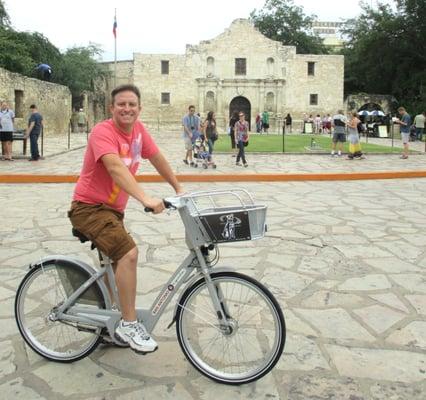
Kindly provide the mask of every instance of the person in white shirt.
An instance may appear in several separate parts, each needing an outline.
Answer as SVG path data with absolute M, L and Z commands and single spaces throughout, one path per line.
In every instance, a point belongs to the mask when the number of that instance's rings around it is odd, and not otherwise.
M 419 114 L 415 116 L 414 123 L 414 125 L 416 129 L 416 139 L 420 141 L 422 141 L 425 125 L 426 110 L 424 112 Z
M 0 107 L 0 139 L 2 143 L 2 149 L 3 159 L 7 161 L 13 161 L 12 154 L 12 148 L 14 125 L 14 121 L 15 115 L 13 111 L 9 109 L 7 103 L 3 101 Z

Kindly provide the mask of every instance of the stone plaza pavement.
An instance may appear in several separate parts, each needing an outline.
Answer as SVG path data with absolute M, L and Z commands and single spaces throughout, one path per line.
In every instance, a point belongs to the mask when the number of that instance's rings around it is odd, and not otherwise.
M 283 308 L 287 326 L 287 338 L 284 355 L 272 372 L 257 382 L 237 387 L 219 385 L 200 375 L 185 359 L 178 345 L 174 328 L 166 329 L 171 317 L 171 305 L 154 332 L 161 348 L 153 355 L 139 356 L 127 349 L 101 346 L 87 358 L 72 364 L 59 364 L 46 361 L 27 348 L 17 331 L 13 309 L 15 291 L 30 262 L 50 254 L 66 254 L 91 263 L 95 262 L 95 254 L 71 236 L 71 228 L 66 216 L 74 184 L 0 184 L 1 221 L 0 228 L 0 399 L 88 399 L 92 400 L 169 399 L 252 399 L 421 400 L 426 392 L 426 237 L 424 230 L 426 219 L 426 179 L 397 180 L 365 181 L 254 183 L 185 183 L 186 191 L 243 187 L 252 193 L 257 201 L 268 205 L 268 232 L 263 240 L 221 246 L 221 265 L 226 265 L 259 279 L 273 291 Z M 184 235 L 178 214 L 148 215 L 131 199 L 126 217 L 128 227 L 139 246 L 141 263 L 138 274 L 138 303 L 147 307 L 165 280 L 185 255 Z M 235 172 L 344 172 L 371 170 L 424 170 L 424 155 L 411 157 L 404 162 L 396 156 L 373 156 L 361 161 L 348 161 L 323 155 L 307 156 L 285 155 L 250 155 L 248 168 Z M 18 160 L 13 163 L 0 162 L 0 173 L 78 173 L 84 150 L 80 149 L 35 163 Z M 181 151 L 164 141 L 161 146 L 178 172 L 207 173 L 184 166 L 180 158 Z M 234 172 L 233 158 L 228 155 L 217 155 L 218 174 Z M 167 184 L 144 184 L 151 194 L 166 196 L 171 193 Z M 142 170 L 153 171 L 144 164 Z
M 235 167 L 235 159 L 228 154 L 217 154 L 214 158 L 218 166 L 217 170 L 209 169 L 208 173 L 217 175 L 226 174 L 263 173 L 314 173 L 343 172 L 412 171 L 425 169 L 426 156 L 423 142 L 410 143 L 410 149 L 423 152 L 412 156 L 407 160 L 399 160 L 399 154 L 367 155 L 367 160 L 347 160 L 344 156 L 340 158 L 332 158 L 324 154 L 309 153 L 304 155 L 296 154 L 246 154 L 250 168 Z M 45 138 L 44 145 L 44 151 L 45 159 L 37 163 L 30 163 L 22 158 L 22 142 L 16 141 L 13 146 L 15 156 L 20 157 L 13 162 L 0 161 L 0 174 L 78 174 L 80 170 L 86 142 L 86 134 L 72 133 L 70 140 L 70 147 L 72 151 L 68 151 L 68 141 L 66 135 L 59 135 Z M 181 134 L 177 132 L 153 133 L 158 145 L 167 157 L 176 173 L 185 174 L 207 174 L 202 168 L 195 169 L 185 165 L 182 161 L 184 154 Z M 369 138 L 369 142 L 390 146 L 390 139 Z M 151 174 L 155 172 L 149 163 L 144 163 L 140 170 L 140 174 L 146 173 Z M 393 145 L 397 148 L 403 146 L 400 140 L 395 140 Z M 363 143 L 366 138 L 361 138 Z M 328 153 L 328 148 L 323 150 Z M 63 157 L 64 153 L 69 155 Z M 307 144 L 309 140 L 307 135 Z

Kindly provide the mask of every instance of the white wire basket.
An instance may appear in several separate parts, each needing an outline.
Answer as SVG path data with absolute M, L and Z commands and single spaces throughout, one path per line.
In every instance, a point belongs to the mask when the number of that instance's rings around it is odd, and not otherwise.
M 196 232 L 197 240 L 206 243 L 222 243 L 239 241 L 260 239 L 264 236 L 266 229 L 266 214 L 267 206 L 263 205 L 255 204 L 251 195 L 245 189 L 235 189 L 227 191 L 221 191 L 199 192 L 190 194 L 187 198 L 186 205 L 189 211 L 190 221 L 192 218 L 193 226 L 188 227 L 190 232 Z

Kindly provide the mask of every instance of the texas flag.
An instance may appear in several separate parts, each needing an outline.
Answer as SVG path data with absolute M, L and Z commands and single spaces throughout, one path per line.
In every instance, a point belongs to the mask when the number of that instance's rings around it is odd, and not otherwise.
M 113 34 L 116 39 L 117 33 L 117 25 L 116 16 L 114 16 L 113 30 Z

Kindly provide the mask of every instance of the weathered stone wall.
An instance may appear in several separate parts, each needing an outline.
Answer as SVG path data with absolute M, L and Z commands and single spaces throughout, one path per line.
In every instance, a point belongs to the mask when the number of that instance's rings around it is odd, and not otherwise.
M 368 108 L 377 109 L 380 107 L 382 111 L 386 114 L 393 112 L 395 112 L 398 105 L 398 103 L 395 97 L 388 95 L 373 94 L 361 93 L 356 94 L 349 94 L 345 100 L 345 105 L 348 112 L 357 111 L 364 106 Z
M 211 110 L 215 111 L 219 126 L 225 127 L 229 117 L 231 100 L 241 96 L 250 103 L 251 123 L 253 127 L 256 114 L 266 110 L 270 112 L 272 127 L 289 111 L 295 119 L 301 118 L 304 113 L 315 114 L 333 113 L 339 108 L 343 108 L 343 56 L 313 55 L 297 55 L 295 46 L 285 46 L 262 35 L 247 19 L 237 19 L 222 34 L 211 40 L 201 42 L 196 46 L 187 45 L 185 54 L 181 55 L 164 54 L 158 55 L 134 54 L 134 60 L 117 63 L 117 84 L 132 82 L 140 88 L 142 96 L 142 120 L 152 129 L 162 130 L 181 129 L 181 120 L 191 103 L 204 116 Z M 246 75 L 236 75 L 235 65 L 235 58 L 246 58 Z M 169 61 L 169 74 L 161 74 L 161 60 Z M 163 93 L 170 93 L 170 104 L 161 104 L 161 95 Z M 315 72 L 313 76 L 308 75 L 308 62 L 315 62 Z M 310 94 L 318 95 L 318 105 L 310 105 Z M 108 89 L 112 88 L 113 73 L 107 84 Z M 105 63 L 112 73 L 114 67 L 114 63 Z
M 15 126 L 18 130 L 26 128 L 30 112 L 29 108 L 31 104 L 36 104 L 40 113 L 43 115 L 44 123 L 44 135 L 64 134 L 68 131 L 68 127 L 71 115 L 72 100 L 70 91 L 68 87 L 28 77 L 15 73 L 10 72 L 0 67 L 0 100 L 5 100 L 15 112 L 16 116 L 15 121 Z

